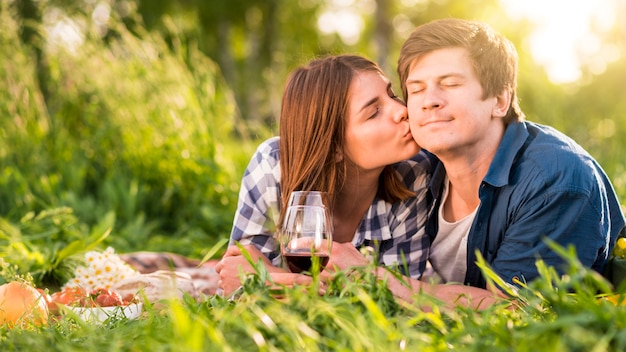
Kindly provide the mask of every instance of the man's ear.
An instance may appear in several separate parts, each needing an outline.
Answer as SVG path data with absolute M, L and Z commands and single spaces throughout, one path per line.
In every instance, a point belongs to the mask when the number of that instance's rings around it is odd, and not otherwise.
M 505 87 L 502 92 L 495 97 L 496 101 L 493 107 L 492 116 L 500 118 L 506 116 L 511 104 L 511 90 Z

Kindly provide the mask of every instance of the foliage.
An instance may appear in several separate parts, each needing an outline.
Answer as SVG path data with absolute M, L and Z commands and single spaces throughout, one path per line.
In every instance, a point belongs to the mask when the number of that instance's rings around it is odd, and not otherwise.
M 3 2 L 0 41 L 0 54 L 4 59 L 0 71 L 0 114 L 4 116 L 0 121 L 0 214 L 14 221 L 26 214 L 64 206 L 72 208 L 76 217 L 89 226 L 95 225 L 109 212 L 114 212 L 114 235 L 106 240 L 118 248 L 170 250 L 198 257 L 203 249 L 197 243 L 213 242 L 228 235 L 237 198 L 238 181 L 253 144 L 234 136 L 234 117 L 236 113 L 230 92 L 221 79 L 217 67 L 193 46 L 170 48 L 159 37 L 135 28 L 136 35 L 114 18 L 109 20 L 107 35 L 103 37 L 97 24 L 80 17 L 70 20 L 58 14 L 58 22 L 66 24 L 64 37 L 56 37 L 49 27 L 36 27 L 47 42 L 25 44 L 20 42 L 18 25 L 11 17 L 12 7 Z M 31 60 L 33 44 L 44 53 L 42 61 Z M 80 43 L 68 41 L 70 34 L 78 35 Z M 37 78 L 42 71 L 47 78 L 42 82 Z M 174 237 L 185 238 L 176 242 L 167 240 Z
M 37 286 L 41 287 L 58 288 L 73 276 L 74 270 L 81 262 L 78 255 L 95 247 L 107 237 L 111 231 L 113 221 L 112 214 L 103 218 L 101 223 L 94 227 L 91 233 L 88 233 L 84 225 L 80 223 L 69 208 L 57 208 L 36 214 L 31 212 L 22 218 L 18 224 L 12 224 L 6 220 L 0 218 L 0 263 L 5 263 L 0 270 L 0 283 L 11 281 L 20 276 L 25 276 Z
M 145 21 L 147 28 L 165 34 L 165 39 L 170 38 L 169 28 L 172 23 L 181 28 L 183 40 L 197 42 L 200 50 L 218 64 L 234 94 L 239 109 L 244 119 L 250 123 L 274 125 L 280 109 L 276 103 L 281 97 L 283 83 L 290 69 L 294 66 L 320 52 L 333 51 L 333 44 L 318 46 L 321 35 L 315 26 L 323 1 L 317 0 L 296 1 L 286 0 L 232 0 L 228 2 L 191 0 L 182 2 L 176 1 L 137 1 L 137 11 Z M 335 42 L 334 49 L 338 51 L 340 43 Z
M 186 295 L 183 300 L 172 300 L 158 308 L 147 302 L 143 316 L 139 320 L 111 319 L 100 325 L 86 324 L 68 314 L 52 320 L 50 326 L 20 330 L 0 329 L 0 346 L 6 351 L 45 349 L 51 351 L 109 350 L 124 351 L 357 351 L 402 350 L 441 351 L 455 350 L 472 351 L 618 351 L 626 349 L 626 306 L 601 298 L 609 284 L 599 275 L 582 267 L 572 252 L 562 250 L 562 254 L 568 258 L 571 268 L 565 277 L 558 277 L 553 270 L 538 262 L 541 278 L 517 292 L 518 309 L 512 309 L 502 304 L 479 312 L 463 308 L 448 309 L 437 305 L 437 301 L 423 294 L 415 295 L 416 305 L 395 301 L 383 282 L 367 274 L 371 268 L 364 268 L 360 276 L 337 274 L 326 292 L 320 296 L 316 282 L 310 287 L 278 287 L 264 285 L 268 276 L 261 269 L 247 278 L 239 295 L 231 300 L 217 296 L 205 297 L 198 302 Z M 421 309 L 429 304 L 433 309 Z M 488 276 L 490 268 L 484 268 Z

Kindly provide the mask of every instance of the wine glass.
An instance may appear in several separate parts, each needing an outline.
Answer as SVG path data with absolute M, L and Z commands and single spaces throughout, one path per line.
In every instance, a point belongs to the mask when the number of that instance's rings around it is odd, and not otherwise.
M 328 262 L 332 246 L 332 220 L 328 208 L 324 206 L 316 205 L 294 205 L 287 208 L 281 231 L 281 249 L 283 258 L 291 272 L 296 273 L 309 272 L 322 270 Z
M 287 207 L 297 205 L 311 205 L 324 206 L 329 209 L 330 204 L 329 200 L 329 196 L 327 192 L 319 191 L 293 191 L 290 195 L 288 202 Z

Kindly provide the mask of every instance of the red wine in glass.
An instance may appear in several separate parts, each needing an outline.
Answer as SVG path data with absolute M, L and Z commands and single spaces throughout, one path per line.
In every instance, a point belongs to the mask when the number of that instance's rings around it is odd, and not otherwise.
M 328 209 L 324 206 L 314 205 L 296 205 L 287 208 L 281 230 L 280 240 L 283 259 L 291 272 L 298 273 L 316 271 L 324 269 L 329 260 L 332 244 L 332 220 L 329 215 Z M 318 258 L 317 265 L 313 265 L 314 258 Z
M 328 254 L 313 254 L 305 252 L 300 253 L 289 253 L 284 255 L 284 258 L 287 264 L 290 271 L 294 273 L 311 272 L 313 264 L 314 257 L 318 259 L 319 263 L 319 268 L 320 270 L 324 268 L 328 262 L 329 258 Z

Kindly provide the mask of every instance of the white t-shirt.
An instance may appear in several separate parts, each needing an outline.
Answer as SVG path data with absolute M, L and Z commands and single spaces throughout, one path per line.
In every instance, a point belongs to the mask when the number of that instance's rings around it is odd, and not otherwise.
M 433 243 L 431 244 L 429 258 L 429 265 L 423 277 L 428 281 L 448 283 L 453 282 L 463 284 L 467 268 L 467 240 L 470 228 L 475 217 L 478 207 L 471 213 L 465 217 L 455 222 L 448 222 L 444 219 L 443 212 L 444 204 L 447 200 L 449 188 L 449 181 L 446 179 L 444 183 L 444 187 L 442 204 L 438 210 L 438 232 Z

